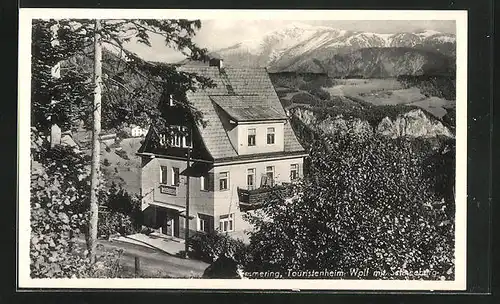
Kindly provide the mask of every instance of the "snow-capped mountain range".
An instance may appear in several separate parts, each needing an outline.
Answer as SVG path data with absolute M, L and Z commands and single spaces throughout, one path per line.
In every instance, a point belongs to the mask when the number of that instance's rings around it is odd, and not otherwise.
M 431 30 L 425 30 L 411 33 L 403 32 L 393 34 L 350 31 L 323 26 L 316 26 L 299 23 L 293 23 L 286 26 L 263 34 L 259 39 L 245 40 L 228 47 L 212 52 L 219 55 L 230 65 L 259 66 L 265 66 L 275 71 L 289 70 L 289 67 L 302 60 L 319 60 L 330 59 L 333 55 L 346 54 L 364 48 L 412 48 L 438 52 L 453 57 L 455 53 L 455 35 Z

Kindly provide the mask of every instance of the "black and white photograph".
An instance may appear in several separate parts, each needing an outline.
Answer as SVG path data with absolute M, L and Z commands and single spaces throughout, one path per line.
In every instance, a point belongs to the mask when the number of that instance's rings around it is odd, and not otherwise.
M 122 288 L 396 290 L 465 290 L 466 162 L 467 13 L 463 11 L 308 11 L 179 10 L 21 9 L 19 23 L 19 99 L 20 165 L 18 277 L 20 287 L 53 288 Z

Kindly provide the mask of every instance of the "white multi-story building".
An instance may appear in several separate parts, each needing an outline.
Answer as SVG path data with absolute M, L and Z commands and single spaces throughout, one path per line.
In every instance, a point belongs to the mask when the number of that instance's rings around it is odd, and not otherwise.
M 138 153 L 142 158 L 141 193 L 145 224 L 171 236 L 183 238 L 186 214 L 186 175 L 189 175 L 189 230 L 206 232 L 216 229 L 245 240 L 245 231 L 252 228 L 242 217 L 243 213 L 258 206 L 262 194 L 273 186 L 291 183 L 302 175 L 303 161 L 306 154 L 296 137 L 265 69 L 253 68 L 223 68 L 219 59 L 207 66 L 183 66 L 182 70 L 211 78 L 217 87 L 187 93 L 188 100 L 203 113 L 203 118 L 207 123 L 205 127 L 197 124 L 191 125 L 176 112 L 175 100 L 171 103 L 172 115 L 168 122 L 191 136 L 176 135 L 171 137 L 169 142 L 152 127 Z M 187 171 L 187 151 L 190 147 L 191 166 Z

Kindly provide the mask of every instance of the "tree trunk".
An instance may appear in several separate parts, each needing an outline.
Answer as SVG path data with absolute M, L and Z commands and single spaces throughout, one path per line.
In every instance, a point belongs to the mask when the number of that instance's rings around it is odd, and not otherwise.
M 96 251 L 98 226 L 98 195 L 100 180 L 100 144 L 101 122 L 101 94 L 102 72 L 102 44 L 100 32 L 101 28 L 100 20 L 96 19 L 95 24 L 94 51 L 94 83 L 95 87 L 94 91 L 93 116 L 92 143 L 91 179 L 90 200 L 89 237 L 88 247 L 91 263 L 96 262 Z
M 185 250 L 184 257 L 186 260 L 189 256 L 188 252 L 189 250 L 189 215 L 190 217 L 189 210 L 189 196 L 190 178 L 190 174 L 189 170 L 190 164 L 190 149 L 191 149 L 188 145 L 187 150 L 187 166 L 186 171 L 188 172 L 186 175 L 186 208 L 185 229 Z

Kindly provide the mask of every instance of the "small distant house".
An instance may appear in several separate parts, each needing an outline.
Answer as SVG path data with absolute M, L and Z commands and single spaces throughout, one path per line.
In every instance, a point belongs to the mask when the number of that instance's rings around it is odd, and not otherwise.
M 134 137 L 139 137 L 146 136 L 148 129 L 147 128 L 143 128 L 139 126 L 135 125 L 132 125 L 131 130 L 131 136 Z
M 208 232 L 216 230 L 245 240 L 245 232 L 252 228 L 244 218 L 244 214 L 259 207 L 271 189 L 283 189 L 302 176 L 304 158 L 307 154 L 297 139 L 265 68 L 224 68 L 221 60 L 211 60 L 209 66 L 181 66 L 180 70 L 211 78 L 216 83 L 216 87 L 187 92 L 187 99 L 202 112 L 207 123 L 205 127 L 187 120 L 183 109 L 172 101 L 167 124 L 185 132 L 167 136 L 157 132 L 154 126 L 150 127 L 143 144 L 137 154 L 142 158 L 141 181 L 142 208 L 145 224 L 168 236 L 184 238 L 185 220 L 189 221 L 190 236 L 195 232 Z M 189 175 L 189 218 L 186 220 L 186 183 Z M 187 152 L 190 148 L 190 165 L 187 164 Z

